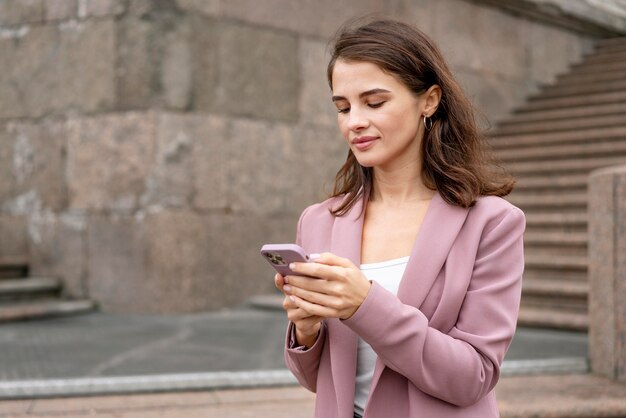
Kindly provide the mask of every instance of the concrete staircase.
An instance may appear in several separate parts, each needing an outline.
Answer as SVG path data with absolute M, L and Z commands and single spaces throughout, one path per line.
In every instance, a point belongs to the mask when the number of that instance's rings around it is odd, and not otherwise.
M 83 313 L 91 311 L 96 308 L 94 302 L 89 300 L 71 300 L 62 297 L 62 285 L 59 279 L 42 277 L 28 277 L 28 263 L 26 257 L 0 257 L 0 323 L 5 322 Z
M 533 97 L 508 120 L 500 124 L 490 134 L 492 146 L 503 163 L 518 179 L 518 185 L 508 199 L 524 210 L 527 217 L 527 231 L 525 236 L 526 262 L 520 320 L 520 325 L 586 330 L 588 326 L 587 307 L 588 284 L 587 279 L 588 262 L 587 249 L 587 179 L 590 171 L 602 167 L 626 163 L 626 37 L 600 41 L 594 51 L 549 86 Z

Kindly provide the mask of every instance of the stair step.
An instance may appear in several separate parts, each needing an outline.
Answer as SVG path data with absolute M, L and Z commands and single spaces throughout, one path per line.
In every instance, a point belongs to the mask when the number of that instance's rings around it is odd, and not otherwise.
M 621 80 L 626 76 L 626 70 L 618 69 L 619 70 L 607 71 L 595 74 L 587 74 L 565 73 L 556 77 L 556 82 L 549 85 L 562 85 L 560 86 L 573 85 L 592 84 L 595 82 L 601 82 Z
M 488 137 L 511 136 L 529 134 L 543 134 L 556 132 L 560 132 L 566 134 L 567 132 L 593 128 L 603 128 L 619 126 L 626 126 L 626 119 L 622 113 L 617 115 L 604 115 L 592 117 L 587 117 L 571 119 L 564 119 L 545 121 L 539 121 L 531 124 L 527 123 L 507 123 L 499 126 L 491 132 L 488 133 Z
M 528 124 L 532 122 L 543 122 L 561 120 L 574 120 L 582 118 L 592 118 L 600 116 L 613 115 L 623 115 L 626 111 L 626 103 L 610 103 L 600 105 L 585 107 L 564 108 L 530 111 L 523 108 L 518 109 L 507 121 L 500 125 L 505 126 L 512 124 Z
M 586 190 L 589 176 L 588 174 L 576 174 L 572 175 L 540 176 L 536 177 L 526 176 L 516 180 L 515 191 L 545 190 L 544 189 L 556 190 L 571 189 Z
M 616 91 L 618 92 L 613 92 L 590 94 L 561 98 L 533 99 L 522 109 L 520 111 L 541 111 L 558 109 L 585 106 L 597 105 L 604 104 L 617 103 L 626 101 L 626 91 Z
M 34 296 L 44 294 L 56 293 L 61 289 L 61 284 L 58 279 L 50 278 L 31 278 L 4 279 L 0 281 L 0 300 L 17 297 Z
M 582 62 L 591 64 L 594 63 L 610 63 L 618 61 L 626 61 L 626 49 L 622 50 L 614 51 L 597 51 L 590 54 L 584 57 Z
M 568 312 L 547 308 L 521 306 L 518 321 L 518 326 L 539 327 L 562 329 L 577 331 L 587 331 L 589 323 L 588 315 L 584 313 Z
M 89 300 L 74 300 L 70 301 L 50 300 L 32 302 L 23 302 L 7 304 L 0 304 L 0 322 L 5 322 L 32 319 L 40 318 L 61 316 L 77 314 L 89 312 L 95 310 L 95 305 L 93 301 Z
M 611 139 L 622 140 L 626 139 L 626 124 L 622 126 L 560 132 L 550 132 L 533 134 L 502 136 L 490 138 L 490 143 L 493 149 L 497 151 L 512 148 L 518 148 L 532 146 L 537 146 L 541 147 L 552 144 L 556 144 L 583 142 L 587 143 L 601 141 L 606 141 Z
M 564 85 L 558 84 L 546 88 L 529 98 L 532 99 L 562 98 L 583 95 L 626 90 L 626 76 L 620 79 L 608 81 L 585 84 L 581 83 L 577 84 Z
M 557 194 L 518 192 L 514 192 L 506 198 L 507 200 L 516 206 L 518 206 L 524 210 L 533 207 L 562 207 L 570 209 L 575 208 L 583 208 L 587 206 L 588 199 L 586 190 L 582 192 L 574 192 L 562 194 Z
M 518 148 L 503 149 L 499 150 L 497 154 L 500 160 L 507 162 L 520 161 L 529 161 L 548 160 L 552 161 L 559 160 L 583 157 L 592 157 L 615 156 L 622 155 L 626 158 L 626 125 L 624 128 L 625 135 L 622 141 L 590 141 L 585 143 L 557 145 L 546 145 Z
M 586 246 L 588 242 L 588 234 L 584 232 L 544 232 L 526 231 L 524 238 L 525 245 L 548 245 L 555 246 L 553 245 L 566 246 Z
M 587 218 L 587 212 L 561 213 L 526 213 L 527 228 L 540 227 L 558 227 L 581 228 L 586 228 L 588 219 Z
M 586 257 L 562 255 L 552 255 L 541 253 L 526 251 L 525 258 L 525 265 L 532 268 L 535 267 L 546 269 L 554 269 L 587 270 L 588 266 L 588 258 Z
M 573 65 L 570 69 L 571 73 L 575 74 L 579 74 L 600 73 L 613 71 L 626 70 L 626 61 L 618 61 L 603 63 L 587 62 L 583 60 L 581 63 Z
M 626 158 L 622 157 L 608 157 L 606 158 L 575 159 L 556 161 L 543 161 L 515 162 L 507 164 L 507 169 L 515 175 L 537 175 L 541 173 L 588 173 L 595 169 L 616 165 L 626 164 Z
M 550 277 L 538 278 L 528 277 L 524 276 L 522 288 L 524 294 L 530 294 L 540 296 L 555 296 L 565 298 L 570 298 L 586 300 L 589 292 L 589 286 L 587 282 L 583 282 L 558 278 L 548 278 Z
M 618 37 L 608 38 L 597 40 L 595 46 L 596 50 L 602 50 L 616 48 L 623 50 L 626 50 L 626 37 L 622 36 Z
M 28 258 L 25 256 L 0 256 L 0 281 L 8 278 L 23 277 L 27 276 L 28 270 Z

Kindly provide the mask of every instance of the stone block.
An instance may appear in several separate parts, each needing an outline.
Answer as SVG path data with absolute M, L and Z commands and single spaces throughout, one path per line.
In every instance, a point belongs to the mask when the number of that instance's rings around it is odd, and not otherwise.
M 180 207 L 189 206 L 194 192 L 194 169 L 193 164 L 195 151 L 202 135 L 206 135 L 207 130 L 196 130 L 198 116 L 169 113 L 162 113 L 157 116 L 155 161 L 146 180 L 146 189 L 141 199 L 141 206 Z
M 230 206 L 229 196 L 232 185 L 229 178 L 228 167 L 229 162 L 234 156 L 231 152 L 231 145 L 229 128 L 230 124 L 227 119 L 208 115 L 198 115 L 192 118 L 188 118 L 189 123 L 180 124 L 181 129 L 185 129 L 187 133 L 194 141 L 194 152 L 192 158 L 193 180 L 194 189 L 193 204 L 195 208 L 203 211 L 217 209 L 228 210 Z
M 68 177 L 70 197 L 70 208 L 81 210 L 112 210 L 131 211 L 138 208 L 141 196 L 146 192 L 146 180 L 154 165 L 156 145 L 156 117 L 154 113 L 131 113 L 112 114 L 75 120 L 68 139 Z
M 60 215 L 54 215 L 50 213 L 37 213 L 30 217 L 28 227 L 31 251 L 30 256 L 30 271 L 32 275 L 37 276 L 55 277 L 61 280 L 63 284 L 63 293 L 69 297 L 82 298 L 87 296 L 87 275 L 88 259 L 87 234 L 87 216 L 82 213 L 66 212 Z
M 89 296 L 97 301 L 104 310 L 113 312 L 172 313 L 192 312 L 216 309 L 241 303 L 253 295 L 273 291 L 272 270 L 259 255 L 261 244 L 268 242 L 293 242 L 297 215 L 270 219 L 251 215 L 199 214 L 183 210 L 179 211 L 158 211 L 133 216 L 92 216 L 89 225 Z
M 514 109 L 524 103 L 527 93 L 531 88 L 525 80 L 508 80 L 497 75 L 493 74 L 476 72 L 463 68 L 453 69 L 455 77 L 476 109 L 477 120 L 480 125 L 486 128 L 489 123 L 493 125 L 507 118 Z
M 141 109 L 151 107 L 164 107 L 174 109 L 187 109 L 191 104 L 193 82 L 192 69 L 193 56 L 190 21 L 174 12 L 157 10 L 147 18 L 127 17 L 118 22 L 118 50 L 117 97 L 119 105 L 124 109 Z
M 5 257 L 28 257 L 29 253 L 29 246 L 27 236 L 27 220 L 25 215 L 10 215 L 0 214 L 0 258 Z
M 45 20 L 49 21 L 54 20 L 64 20 L 73 19 L 77 17 L 78 9 L 78 0 L 46 0 L 44 3 Z
M 413 25 L 429 35 L 434 31 L 434 13 L 437 1 L 438 0 L 393 0 L 385 2 L 387 15 Z
M 103 311 L 116 312 L 141 312 L 150 301 L 153 292 L 151 284 L 146 275 L 145 264 L 145 244 L 143 240 L 142 220 L 131 216 L 110 215 L 94 215 L 89 216 L 87 238 L 89 255 L 88 264 L 88 289 L 89 297 L 97 302 Z
M 288 193 L 293 204 L 292 211 L 298 214 L 304 207 L 323 200 L 329 197 L 333 189 L 335 176 L 344 163 L 348 153 L 348 146 L 336 126 L 312 125 L 298 125 L 295 134 L 297 146 L 296 171 L 292 174 L 295 178 L 298 186 Z
M 589 347 L 592 372 L 622 381 L 626 381 L 626 166 L 618 166 L 595 171 L 591 174 L 589 182 L 589 277 L 590 284 L 589 299 Z
M 0 25 L 17 25 L 41 22 L 44 17 L 44 0 L 2 0 L 0 3 Z
M 265 0 L 261 8 L 255 0 L 221 0 L 217 6 L 214 0 L 204 7 L 204 12 L 253 24 L 287 30 L 326 39 L 333 35 L 339 26 L 347 20 L 353 17 L 369 13 L 385 11 L 385 2 L 381 0 L 346 0 L 339 2 L 332 0 L 303 0 L 296 2 L 288 0 Z M 178 0 L 180 7 L 193 7 L 197 10 L 203 10 L 198 6 L 199 0 Z
M 295 121 L 298 116 L 298 98 L 300 85 L 298 59 L 298 43 L 295 35 L 233 23 L 212 21 L 208 19 L 194 19 L 194 57 L 198 60 L 194 64 L 194 107 L 199 110 L 228 115 Z
M 16 31 L 13 37 L 1 37 L 0 42 L 0 69 L 0 118 L 27 117 L 37 117 L 51 113 L 62 112 L 72 109 L 84 111 L 96 111 L 110 108 L 114 102 L 115 40 L 114 22 L 108 20 L 89 21 L 82 22 L 70 21 L 57 26 L 49 25 L 35 26 L 23 31 Z
M 154 92 L 152 86 L 158 83 L 158 72 L 154 66 L 155 60 L 151 54 L 151 43 L 155 36 L 155 29 L 150 21 L 131 18 L 121 20 L 117 26 L 117 35 L 119 40 L 117 44 L 117 52 L 118 68 L 116 80 L 117 104 L 123 109 L 142 109 L 150 106 Z
M 325 43 L 304 38 L 300 40 L 299 48 L 300 74 L 301 83 L 300 96 L 300 122 L 307 123 L 328 125 L 333 126 L 337 126 L 337 114 L 336 109 L 331 100 L 332 93 L 329 86 L 326 75 L 326 71 L 330 56 Z
M 86 18 L 95 17 L 114 16 L 122 14 L 125 10 L 125 0 L 78 0 L 78 17 L 83 19 Z
M 59 211 L 67 206 L 67 189 L 65 167 L 65 163 L 67 127 L 65 121 L 45 120 L 37 122 L 7 122 L 0 130 L 0 178 L 0 198 L 2 210 L 15 214 L 28 214 L 32 211 L 44 208 L 50 210 Z
M 231 135 L 229 139 L 230 155 L 226 162 L 227 166 L 229 190 L 229 200 L 232 210 L 236 212 L 248 212 L 269 214 L 293 213 L 291 194 L 300 186 L 297 175 L 302 156 L 298 152 L 298 139 L 291 125 L 239 119 L 232 122 Z
M 442 50 L 450 65 L 485 73 L 497 74 L 504 78 L 523 80 L 526 75 L 527 63 L 526 46 L 519 40 L 524 38 L 523 28 L 514 17 L 496 9 L 461 0 L 452 0 L 444 2 L 437 2 L 433 3 L 434 13 L 434 26 L 431 34 Z

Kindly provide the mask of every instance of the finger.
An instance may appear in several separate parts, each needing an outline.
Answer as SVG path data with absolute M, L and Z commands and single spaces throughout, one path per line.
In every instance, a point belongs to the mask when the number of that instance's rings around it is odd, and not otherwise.
M 319 257 L 314 261 L 317 263 L 341 267 L 355 267 L 351 260 L 347 259 L 349 258 L 340 257 L 330 252 L 320 253 Z
M 284 286 L 285 282 L 283 276 L 282 277 L 279 273 L 276 273 L 275 277 L 274 275 L 274 281 L 275 285 L 278 289 L 282 291 L 282 287 Z
M 291 294 L 292 289 L 299 288 L 311 291 L 325 294 L 328 293 L 328 281 L 324 279 L 319 277 L 301 276 L 287 276 L 287 281 L 283 288 L 286 294 Z
M 295 304 L 300 308 L 312 316 L 318 316 L 324 318 L 338 317 L 336 310 L 325 306 L 315 304 L 293 295 L 290 297 Z

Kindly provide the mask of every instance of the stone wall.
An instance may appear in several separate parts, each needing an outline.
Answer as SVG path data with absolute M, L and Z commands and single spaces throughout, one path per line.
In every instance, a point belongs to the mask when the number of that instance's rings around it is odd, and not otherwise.
M 346 152 L 335 125 L 336 119 L 325 78 L 326 42 L 339 25 L 349 17 L 374 12 L 416 23 L 439 43 L 455 72 L 473 100 L 493 123 L 502 119 L 543 83 L 548 83 L 590 48 L 594 37 L 521 18 L 492 7 L 463 0 L 262 0 L 0 0 L 0 256 L 28 252 L 33 273 L 62 276 L 68 295 L 94 297 L 106 311 L 187 312 L 231 306 L 272 288 L 271 271 L 257 253 L 263 242 L 292 242 L 297 218 L 303 207 L 325 197 Z

